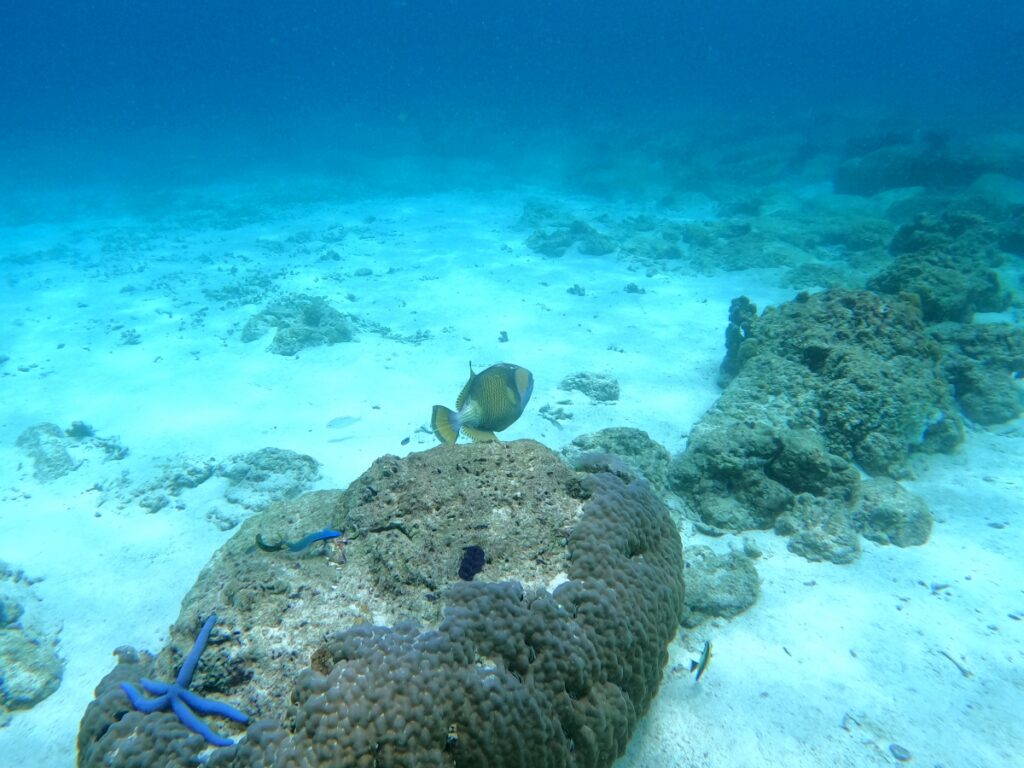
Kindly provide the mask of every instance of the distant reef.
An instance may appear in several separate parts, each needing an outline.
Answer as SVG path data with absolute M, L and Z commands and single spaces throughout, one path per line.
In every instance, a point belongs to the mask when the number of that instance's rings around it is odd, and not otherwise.
M 931 190 L 948 190 L 965 187 L 986 173 L 999 173 L 1019 177 L 1024 176 L 1024 168 L 1019 145 L 1012 140 L 981 137 L 973 140 L 965 136 L 956 136 L 940 131 L 905 130 L 880 132 L 851 138 L 846 144 L 841 162 L 837 165 L 833 178 L 834 190 L 840 194 L 868 196 L 899 188 L 919 187 Z
M 320 478 L 320 464 L 312 457 L 289 450 L 270 446 L 244 453 L 233 454 L 223 459 L 179 455 L 152 458 L 157 472 L 148 472 L 144 462 L 124 468 L 131 451 L 116 437 L 102 437 L 89 423 L 75 420 L 68 429 L 49 422 L 40 422 L 24 429 L 15 443 L 30 460 L 33 477 L 41 484 L 53 483 L 72 473 L 86 475 L 93 484 L 90 490 L 98 493 L 98 509 L 107 504 L 120 510 L 136 505 L 150 513 L 185 508 L 190 491 L 210 482 L 220 481 L 224 506 L 216 506 L 208 512 L 209 520 L 224 531 L 235 527 L 242 518 L 279 500 L 295 498 Z M 133 471 L 146 475 L 146 479 L 135 481 Z
M 354 334 L 350 323 L 346 316 L 335 309 L 322 297 L 299 294 L 289 294 L 269 302 L 265 307 L 248 320 L 241 332 L 241 341 L 250 342 L 259 339 L 273 329 L 274 335 L 267 349 L 272 353 L 292 357 L 303 349 L 352 341 Z

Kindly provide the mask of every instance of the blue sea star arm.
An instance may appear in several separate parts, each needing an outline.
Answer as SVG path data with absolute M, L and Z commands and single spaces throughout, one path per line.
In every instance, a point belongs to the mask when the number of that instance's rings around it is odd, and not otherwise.
M 207 644 L 212 629 L 217 619 L 216 614 L 211 614 L 205 622 L 190 651 L 184 661 L 176 679 L 176 684 L 187 689 L 190 684 L 199 659 Z
M 191 691 L 179 690 L 179 697 L 189 708 L 204 715 L 216 715 L 228 718 L 241 723 L 246 723 L 250 720 L 246 714 L 226 703 L 201 697 Z
M 164 695 L 170 691 L 172 684 L 164 683 L 160 681 L 156 681 L 145 678 L 141 678 L 140 683 L 145 691 L 156 696 Z
M 179 719 L 186 727 L 203 737 L 209 743 L 221 747 L 234 745 L 234 741 L 216 733 L 197 716 L 181 698 L 172 698 L 172 708 Z
M 219 735 L 203 722 L 197 714 L 223 716 L 241 723 L 248 723 L 249 719 L 245 713 L 225 703 L 204 698 L 188 690 L 199 659 L 208 642 L 209 636 L 217 618 L 214 613 L 207 619 L 183 663 L 174 683 L 166 683 L 145 678 L 139 680 L 144 690 L 158 698 L 148 699 L 131 684 L 123 682 L 120 686 L 135 709 L 145 714 L 171 709 L 185 726 L 202 737 L 209 743 L 216 746 L 231 746 L 233 741 Z
M 165 694 L 155 699 L 148 699 L 137 690 L 129 683 L 122 682 L 120 685 L 121 689 L 126 693 L 134 709 L 147 714 L 166 708 L 169 701 L 169 695 Z

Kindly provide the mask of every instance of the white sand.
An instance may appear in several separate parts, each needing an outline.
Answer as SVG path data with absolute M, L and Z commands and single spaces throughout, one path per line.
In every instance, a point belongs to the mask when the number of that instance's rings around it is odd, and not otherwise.
M 531 437 L 557 449 L 577 435 L 609 426 L 639 426 L 674 453 L 685 447 L 685 434 L 719 395 L 715 382 L 730 298 L 746 293 L 760 307 L 792 297 L 770 270 L 697 277 L 683 269 L 647 275 L 643 267 L 614 257 L 545 258 L 527 249 L 518 219 L 524 199 L 545 194 L 534 190 L 329 203 L 299 202 L 229 188 L 198 191 L 163 220 L 85 217 L 0 231 L 1 256 L 66 247 L 51 260 L 1 264 L 2 352 L 12 358 L 0 368 L 0 558 L 42 580 L 32 588 L 38 620 L 61 625 L 60 651 L 67 664 L 59 691 L 0 731 L 0 765 L 71 767 L 79 719 L 119 645 L 158 650 L 200 568 L 227 537 L 206 516 L 224 506 L 222 481 L 210 481 L 154 515 L 134 505 L 121 509 L 93 488 L 129 471 L 129 485 L 142 483 L 175 457 L 218 458 L 271 445 L 310 454 L 323 463 L 321 487 L 344 487 L 382 453 L 402 454 L 436 444 L 423 430 L 433 403 L 452 404 L 467 375 L 467 363 L 516 362 L 532 369 L 537 381 L 530 409 L 503 437 Z M 762 596 L 752 609 L 731 622 L 714 622 L 677 638 L 662 689 L 620 766 L 858 766 L 895 764 L 888 748 L 894 741 L 913 753 L 915 766 L 1010 766 L 1024 737 L 1023 623 L 1007 617 L 1024 610 L 1023 439 L 1019 430 L 1013 437 L 973 431 L 959 454 L 922 460 L 911 488 L 929 502 L 938 522 L 927 546 L 903 550 L 866 544 L 854 565 L 811 564 L 786 551 L 784 539 L 760 533 Z M 270 337 L 243 345 L 237 331 L 263 303 L 224 309 L 201 293 L 254 275 L 271 276 L 279 289 L 323 295 L 341 310 L 407 335 L 429 330 L 433 337 L 415 345 L 364 332 L 355 343 L 310 349 L 291 359 L 265 352 Z M 121 462 L 103 462 L 93 453 L 75 473 L 41 486 L 15 440 L 25 428 L 44 420 L 67 428 L 73 419 L 88 422 L 103 437 L 117 436 L 132 452 Z M 610 406 L 556 388 L 563 376 L 583 370 L 611 373 L 621 382 L 622 398 Z M 714 641 L 715 661 L 699 685 L 684 669 L 706 638 Z M 555 201 L 584 216 L 642 212 L 579 199 Z M 342 260 L 319 260 L 323 234 L 339 224 L 353 229 L 342 242 L 330 244 Z M 567 400 L 574 418 L 558 427 L 541 417 L 539 408 Z M 117 323 L 138 331 L 142 343 L 124 346 Z M 688 531 L 686 541 L 725 549 L 739 540 L 703 541 Z M 339 415 L 359 418 L 340 430 L 325 425 Z M 630 281 L 647 289 L 643 296 L 622 291 Z M 574 282 L 586 287 L 582 298 L 565 292 Z M 942 651 L 957 659 L 972 675 L 964 677 Z

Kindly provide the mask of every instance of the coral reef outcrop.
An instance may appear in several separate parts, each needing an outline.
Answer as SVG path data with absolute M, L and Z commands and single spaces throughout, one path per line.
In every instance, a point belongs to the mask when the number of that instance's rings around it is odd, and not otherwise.
M 673 461 L 668 474 L 669 488 L 683 496 L 706 527 L 735 531 L 767 527 L 789 536 L 791 549 L 810 559 L 850 563 L 861 551 L 855 519 L 861 499 L 861 473 L 897 477 L 904 473 L 909 455 L 916 451 L 951 451 L 962 440 L 963 426 L 944 377 L 941 347 L 927 334 L 917 302 L 910 296 L 887 297 L 866 291 L 832 290 L 813 295 L 801 294 L 793 301 L 756 316 L 748 299 L 734 300 L 720 380 L 728 384 L 722 396 L 690 433 L 687 450 Z M 900 543 L 909 540 L 896 534 L 889 539 Z
M 318 492 L 274 505 L 244 523 L 235 537 L 216 554 L 186 598 L 167 647 L 157 656 L 123 650 L 119 664 L 103 680 L 83 719 L 79 737 L 79 766 L 192 765 L 201 758 L 210 766 L 609 766 L 622 751 L 657 689 L 671 639 L 683 614 L 683 566 L 681 540 L 667 510 L 643 479 L 635 479 L 609 459 L 592 459 L 590 474 L 574 472 L 546 448 L 530 441 L 441 446 L 403 459 L 384 455 L 346 491 Z M 191 687 L 207 699 L 220 697 L 254 717 L 236 745 L 214 750 L 167 712 L 133 712 L 118 684 L 143 677 L 172 677 L 202 620 L 215 609 L 219 617 Z M 290 540 L 327 526 L 346 535 L 298 553 L 262 551 L 252 545 L 258 531 Z M 483 570 L 470 582 L 456 573 L 466 545 L 478 545 L 487 554 Z

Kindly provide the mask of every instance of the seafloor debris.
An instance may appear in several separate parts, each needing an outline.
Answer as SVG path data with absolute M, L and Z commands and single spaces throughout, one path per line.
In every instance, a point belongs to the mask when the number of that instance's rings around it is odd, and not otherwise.
M 275 330 L 274 337 L 267 350 L 273 353 L 288 356 L 297 354 L 302 349 L 351 341 L 354 337 L 351 325 L 346 316 L 336 310 L 322 297 L 295 294 L 291 294 L 271 302 L 247 322 L 242 331 L 241 338 L 243 342 L 255 341 L 271 330 Z

